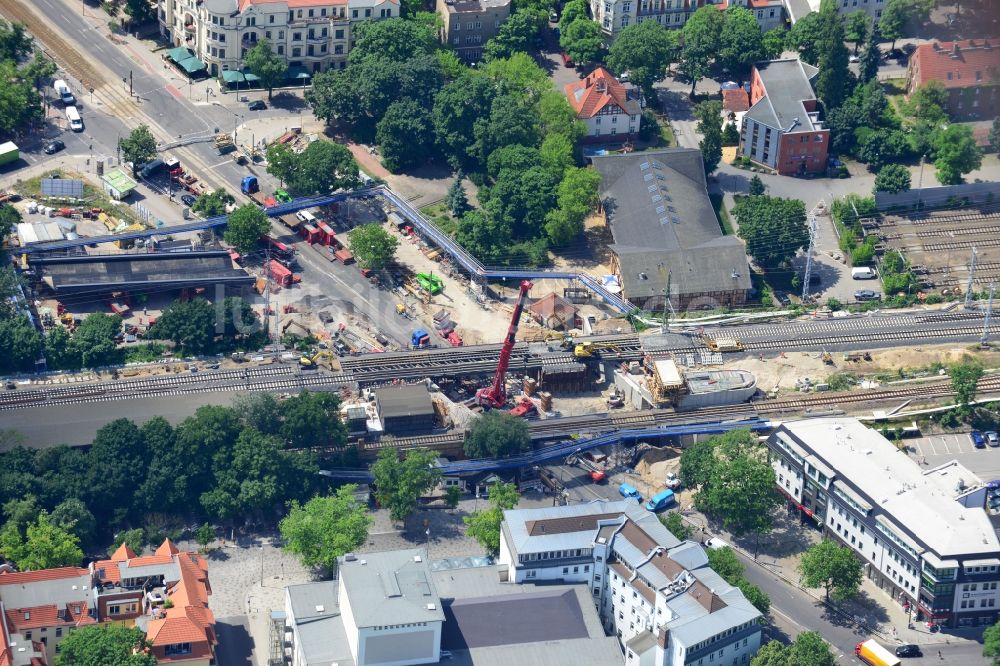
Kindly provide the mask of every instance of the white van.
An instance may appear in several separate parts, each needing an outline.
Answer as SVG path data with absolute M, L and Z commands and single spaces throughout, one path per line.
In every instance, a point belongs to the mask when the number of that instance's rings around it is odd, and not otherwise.
M 84 129 L 83 123 L 80 114 L 75 106 L 68 106 L 65 111 L 71 130 L 78 133 Z
M 859 280 L 875 279 L 877 275 L 873 268 L 869 267 L 853 267 L 851 273 L 852 279 Z
M 56 80 L 53 84 L 53 89 L 65 106 L 75 105 L 76 100 L 67 84 L 62 80 Z
M 296 213 L 296 217 L 301 221 L 308 224 L 314 224 L 316 220 L 315 216 L 307 210 L 301 210 Z

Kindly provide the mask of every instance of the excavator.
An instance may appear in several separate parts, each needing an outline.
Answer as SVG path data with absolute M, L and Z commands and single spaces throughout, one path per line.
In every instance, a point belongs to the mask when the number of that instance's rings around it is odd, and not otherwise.
M 574 356 L 578 358 L 590 358 L 600 354 L 602 352 L 609 352 L 616 353 L 620 352 L 620 348 L 616 343 L 606 342 L 594 342 L 588 341 L 574 345 Z
M 304 369 L 316 369 L 322 364 L 332 371 L 339 369 L 336 355 L 328 350 L 321 350 L 311 356 L 307 355 L 303 355 L 299 360 L 300 367 Z
M 513 310 L 508 330 L 504 339 L 493 381 L 489 387 L 479 389 L 476 394 L 476 404 L 486 408 L 503 408 L 507 401 L 505 381 L 510 359 L 515 343 L 516 336 L 527 294 L 533 285 L 529 280 L 521 281 L 518 298 Z

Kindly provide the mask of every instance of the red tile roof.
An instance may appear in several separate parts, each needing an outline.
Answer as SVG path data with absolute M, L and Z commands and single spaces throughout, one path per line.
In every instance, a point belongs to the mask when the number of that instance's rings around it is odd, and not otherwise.
M 122 543 L 114 552 L 111 556 L 110 561 L 117 562 L 124 561 L 138 556 L 126 543 Z
M 584 79 L 575 83 L 568 84 L 563 88 L 570 104 L 580 118 L 592 118 L 609 105 L 614 104 L 620 107 L 623 111 L 630 105 L 625 87 L 607 70 L 599 66 Z
M 178 562 L 181 577 L 168 588 L 167 594 L 174 607 L 164 610 L 161 617 L 150 620 L 147 631 L 147 637 L 155 649 L 178 643 L 192 643 L 192 652 L 203 656 L 211 653 L 210 646 L 217 642 L 214 631 L 214 615 L 208 607 L 208 598 L 211 593 L 207 562 L 201 555 L 191 552 L 181 552 L 168 540 L 157 549 L 157 553 L 164 553 L 172 549 L 175 554 L 169 560 Z M 158 653 L 159 661 L 185 661 L 194 658 L 191 654 L 169 659 Z
M 94 563 L 94 573 L 103 572 L 103 575 L 98 574 L 97 579 L 103 581 L 119 584 L 121 580 L 119 565 L 119 561 L 113 560 L 102 560 Z M 118 551 L 115 552 L 116 556 Z
M 148 556 L 143 556 L 130 559 L 125 563 L 128 568 L 155 565 L 169 564 L 173 561 L 173 557 L 170 555 L 150 555 Z
M 6 609 L 6 618 L 10 625 L 19 633 L 30 629 L 60 625 L 70 624 L 58 617 L 58 607 L 54 604 L 26 608 Z
M 962 40 L 964 41 L 934 43 L 919 45 L 910 60 L 911 84 L 910 91 L 932 80 L 938 81 L 947 88 L 962 88 L 980 85 L 1000 85 L 1000 45 L 991 45 L 989 41 L 979 40 Z
M 0 572 L 0 586 L 18 584 L 26 584 L 36 582 L 62 579 L 66 579 L 83 576 L 89 576 L 89 570 L 85 568 L 71 567 L 61 567 L 63 568 L 46 569 L 34 571 L 18 572 Z
M 723 103 L 723 109 L 730 112 L 746 112 L 749 108 L 749 94 L 742 88 L 737 88 L 733 89 L 727 89 L 722 91 Z
M 175 555 L 179 553 L 179 550 L 168 537 L 155 551 L 154 554 L 160 556 L 171 555 Z

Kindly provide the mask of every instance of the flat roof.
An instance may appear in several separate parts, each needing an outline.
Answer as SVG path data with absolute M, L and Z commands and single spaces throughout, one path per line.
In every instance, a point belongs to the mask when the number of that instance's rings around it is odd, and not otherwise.
M 994 555 L 1000 552 L 1000 542 L 984 509 L 966 507 L 955 500 L 959 495 L 982 483 L 978 477 L 955 460 L 930 470 L 925 470 L 880 434 L 852 418 L 819 418 L 785 423 L 781 427 L 837 474 L 836 485 L 848 485 L 865 497 L 885 524 L 894 524 L 904 539 L 913 540 L 920 550 L 926 547 L 942 559 L 965 555 Z
M 308 664 L 337 664 L 341 666 L 354 666 L 354 661 L 347 638 L 338 603 L 338 589 L 336 581 L 323 581 L 289 586 L 286 589 L 298 632 L 300 647 Z
M 450 650 L 465 650 L 475 648 L 589 637 L 583 618 L 583 611 L 572 588 L 550 590 L 539 590 L 531 594 L 516 594 L 458 599 L 445 603 L 446 622 L 442 634 L 442 648 Z
M 434 415 L 433 404 L 429 393 L 425 384 L 419 383 L 418 384 L 391 386 L 377 389 L 376 394 L 382 419 L 409 416 Z
M 340 574 L 356 625 L 362 627 L 442 621 L 444 617 L 440 601 L 431 579 L 424 548 L 363 554 L 352 560 L 340 559 Z
M 58 294 L 106 292 L 131 289 L 153 285 L 167 286 L 179 289 L 184 287 L 220 284 L 239 286 L 253 284 L 254 278 L 241 269 L 235 268 L 227 251 L 214 251 L 122 254 L 118 255 L 84 255 L 68 257 L 37 257 L 30 260 L 40 278 Z
M 754 385 L 756 381 L 755 375 L 747 371 L 735 369 L 736 370 L 689 370 L 685 375 L 690 393 L 695 394 L 719 392 L 747 388 Z

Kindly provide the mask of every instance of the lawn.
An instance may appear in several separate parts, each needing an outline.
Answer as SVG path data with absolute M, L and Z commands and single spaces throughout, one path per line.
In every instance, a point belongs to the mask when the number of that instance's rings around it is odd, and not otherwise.
M 446 203 L 441 202 L 419 209 L 422 215 L 434 223 L 437 227 L 450 236 L 454 236 L 457 230 L 458 221 L 451 213 Z
M 732 235 L 735 233 L 728 213 L 725 208 L 722 194 L 709 194 L 718 221 L 721 229 L 725 235 Z
M 901 105 L 904 100 L 906 84 L 906 78 L 885 79 L 883 87 L 885 94 L 890 104 L 898 116 L 903 116 Z

